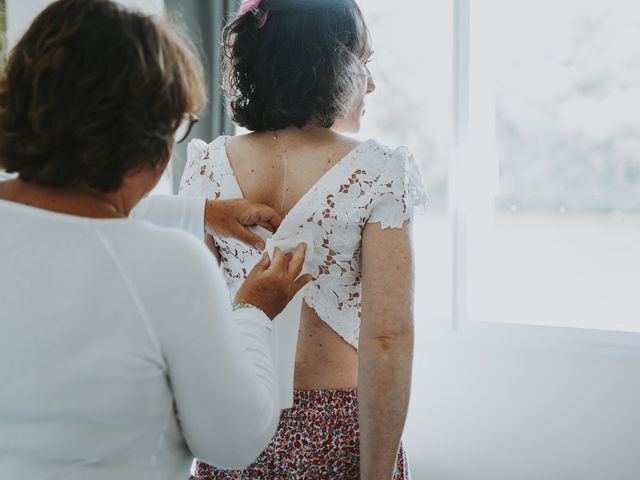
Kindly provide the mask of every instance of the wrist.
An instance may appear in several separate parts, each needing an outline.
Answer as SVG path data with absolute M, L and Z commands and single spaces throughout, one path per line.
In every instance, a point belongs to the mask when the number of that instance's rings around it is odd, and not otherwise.
M 276 312 L 273 312 L 270 303 L 267 301 L 256 301 L 257 296 L 245 293 L 240 293 L 235 296 L 232 305 L 232 309 L 234 305 L 244 305 L 249 306 L 244 308 L 250 308 L 252 307 L 258 309 L 267 315 L 269 319 L 273 320 L 277 314 Z
M 257 306 L 250 303 L 242 302 L 236 302 L 232 303 L 232 311 L 236 311 L 244 309 L 253 309 L 258 310 L 264 314 L 268 316 L 265 311 L 261 308 Z

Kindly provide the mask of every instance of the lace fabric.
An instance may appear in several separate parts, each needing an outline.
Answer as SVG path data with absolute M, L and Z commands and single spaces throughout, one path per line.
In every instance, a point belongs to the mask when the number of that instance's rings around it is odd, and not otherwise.
M 361 248 L 362 230 L 367 223 L 380 223 L 381 228 L 401 228 L 405 221 L 412 220 L 414 207 L 426 204 L 426 194 L 418 168 L 410 152 L 403 147 L 392 150 L 368 139 L 351 151 L 322 176 L 308 192 L 302 196 L 285 218 L 274 236 L 274 240 L 291 238 L 300 235 L 311 236 L 314 245 L 309 245 L 307 257 L 315 271 L 316 280 L 306 286 L 303 293 L 305 303 L 324 321 L 346 341 L 357 349 L 358 344 L 361 310 Z M 194 139 L 188 146 L 188 157 L 180 188 L 181 195 L 206 196 L 213 199 L 234 199 L 244 197 L 227 157 L 225 145 L 227 137 L 222 136 L 210 144 Z M 221 265 L 232 296 L 261 257 L 260 252 L 233 239 L 213 237 L 220 254 Z

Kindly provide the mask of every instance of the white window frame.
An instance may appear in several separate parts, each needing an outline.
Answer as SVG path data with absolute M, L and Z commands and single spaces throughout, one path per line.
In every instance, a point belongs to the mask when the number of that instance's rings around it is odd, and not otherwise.
M 472 58 L 470 54 L 471 10 L 471 0 L 453 0 L 453 27 L 454 42 L 453 77 L 453 146 L 449 179 L 449 206 L 452 249 L 451 267 L 452 271 L 452 315 L 449 326 L 450 332 L 471 337 L 482 337 L 514 343 L 545 347 L 623 353 L 640 357 L 640 333 L 601 329 L 521 324 L 470 320 L 467 310 L 467 288 L 468 264 L 466 256 L 469 223 L 473 213 L 469 209 L 468 192 L 474 169 L 484 168 L 488 165 L 477 166 L 478 146 L 472 139 L 479 132 L 473 132 L 473 121 L 470 117 L 470 92 L 472 87 L 470 79 L 470 67 Z M 484 155 L 495 155 L 490 141 L 481 149 Z M 477 0 L 474 6 L 479 7 Z M 472 158 L 471 151 L 476 153 Z

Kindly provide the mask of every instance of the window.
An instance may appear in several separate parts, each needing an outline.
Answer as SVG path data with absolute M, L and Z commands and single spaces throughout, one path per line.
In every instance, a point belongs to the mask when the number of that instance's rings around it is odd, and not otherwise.
M 370 67 L 378 89 L 369 96 L 360 134 L 361 139 L 373 138 L 391 146 L 406 145 L 413 153 L 421 168 L 429 196 L 428 215 L 417 215 L 414 224 L 414 236 L 416 272 L 416 317 L 419 328 L 435 321 L 448 322 L 451 315 L 451 242 L 448 214 L 448 175 L 452 138 L 452 9 L 450 0 L 430 0 L 427 5 L 415 0 L 398 0 L 392 4 L 385 0 L 366 0 L 359 3 L 371 32 L 374 53 Z
M 427 2 L 370 0 L 359 2 L 370 28 L 375 52 L 370 66 L 378 88 L 368 99 L 360 139 L 375 138 L 387 144 L 409 146 L 421 167 L 431 199 L 427 214 L 414 220 L 416 267 L 416 319 L 418 334 L 427 327 L 532 325 L 629 332 L 640 332 L 640 297 L 633 286 L 640 284 L 640 116 L 632 106 L 640 103 L 640 4 L 632 0 L 542 0 L 534 2 L 499 0 L 431 0 Z
M 480 0 L 472 3 L 469 13 L 468 113 L 458 160 L 460 210 L 464 218 L 465 237 L 460 240 L 461 261 L 459 286 L 462 293 L 462 315 L 469 320 L 628 331 L 640 331 L 640 298 L 636 286 L 640 284 L 640 117 L 635 106 L 640 104 L 640 4 L 627 0 L 539 0 L 535 2 L 515 2 L 507 0 Z

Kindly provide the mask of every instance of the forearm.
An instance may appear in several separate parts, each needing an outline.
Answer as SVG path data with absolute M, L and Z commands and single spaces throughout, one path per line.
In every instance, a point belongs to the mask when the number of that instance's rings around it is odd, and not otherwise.
M 358 396 L 360 431 L 360 471 L 362 480 L 388 480 L 392 478 L 399 445 L 406 418 L 410 393 L 411 371 L 413 351 L 413 331 L 408 331 L 391 338 L 364 338 L 360 340 L 359 357 Z
M 254 461 L 275 434 L 280 416 L 280 401 L 278 383 L 271 354 L 269 336 L 264 326 L 268 324 L 270 331 L 271 323 L 263 314 L 264 322 L 257 324 L 252 313 L 256 309 L 243 309 L 234 313 L 234 322 L 240 331 L 242 342 L 249 364 L 230 375 L 224 375 L 235 383 L 226 386 L 223 403 L 225 413 L 215 426 L 202 432 L 199 454 L 194 451 L 199 459 L 224 468 L 242 468 Z M 203 417 L 211 414 L 207 412 L 202 412 L 197 417 L 198 426 L 204 424 Z M 212 432 L 222 441 L 213 449 Z M 220 388 L 224 384 L 218 381 L 216 385 Z
M 221 284 L 209 293 L 210 300 L 203 299 L 203 289 L 193 284 L 194 299 L 201 298 L 199 306 L 192 305 L 183 316 L 180 324 L 172 326 L 167 315 L 157 329 L 168 367 L 172 390 L 184 437 L 193 455 L 206 462 L 225 468 L 241 468 L 252 462 L 266 446 L 275 433 L 280 415 L 279 387 L 271 353 L 271 320 L 255 309 L 247 308 L 231 313 L 226 292 Z M 177 312 L 170 312 L 175 321 Z

